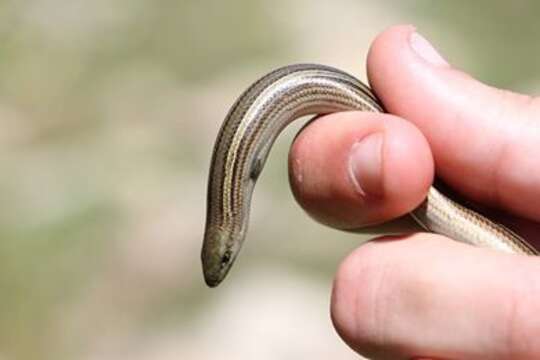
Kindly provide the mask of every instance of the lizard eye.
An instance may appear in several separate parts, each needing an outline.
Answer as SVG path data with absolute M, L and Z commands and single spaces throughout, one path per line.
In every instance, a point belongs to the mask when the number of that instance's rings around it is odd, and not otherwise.
M 231 255 L 232 255 L 230 250 L 226 250 L 221 259 L 221 265 L 224 266 L 229 263 L 229 262 L 231 259 Z

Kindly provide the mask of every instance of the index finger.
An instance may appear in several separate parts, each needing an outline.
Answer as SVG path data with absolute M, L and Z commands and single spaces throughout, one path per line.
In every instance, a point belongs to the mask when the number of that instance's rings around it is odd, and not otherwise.
M 410 26 L 396 26 L 385 31 L 373 42 L 368 59 L 368 73 L 371 84 L 389 112 L 401 116 L 414 123 L 427 138 L 434 157 L 437 176 L 454 189 L 474 201 L 534 220 L 540 221 L 540 164 L 538 155 L 540 148 L 540 101 L 534 98 L 494 88 L 481 83 L 447 64 L 433 47 Z

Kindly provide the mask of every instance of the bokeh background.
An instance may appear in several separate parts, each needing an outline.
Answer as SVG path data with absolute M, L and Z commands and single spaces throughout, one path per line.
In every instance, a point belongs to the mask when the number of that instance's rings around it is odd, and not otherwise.
M 389 25 L 412 22 L 454 65 L 491 84 L 531 93 L 540 90 L 538 1 L 416 1 L 198 0 L 40 0 L 4 1 L 0 1 L 0 310 L 0 359 L 132 359 L 136 360 L 195 359 L 357 359 L 331 327 L 328 309 L 332 277 L 340 260 L 366 237 L 334 231 L 313 222 L 294 202 L 287 183 L 286 157 L 295 129 L 290 129 L 279 139 L 256 190 L 248 241 L 228 280 L 217 289 L 207 289 L 202 280 L 199 257 L 204 222 L 206 179 L 212 144 L 224 115 L 238 94 L 257 77 L 278 66 L 295 62 L 318 62 L 341 68 L 365 79 L 365 56 L 372 38 Z

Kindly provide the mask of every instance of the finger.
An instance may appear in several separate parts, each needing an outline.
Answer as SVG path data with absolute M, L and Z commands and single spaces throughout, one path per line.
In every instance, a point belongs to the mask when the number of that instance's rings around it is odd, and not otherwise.
M 540 147 L 540 100 L 533 98 L 489 87 L 453 68 L 410 26 L 397 26 L 385 31 L 374 41 L 368 57 L 368 73 L 371 84 L 389 112 L 412 121 L 426 136 L 433 152 L 437 175 L 454 188 L 474 200 L 492 206 L 496 206 L 534 220 L 540 220 L 540 158 L 538 154 Z
M 433 177 L 433 166 L 431 154 L 426 141 L 420 132 L 407 121 L 391 115 L 359 112 L 346 112 L 322 117 L 307 126 L 294 141 L 289 158 L 290 181 L 295 197 L 305 210 L 320 222 L 339 228 L 349 229 L 384 221 L 403 215 L 417 206 L 425 197 Z
M 436 358 L 455 359 L 525 359 L 540 358 L 540 344 L 535 336 L 540 330 L 540 320 L 535 316 L 540 310 L 540 262 L 533 258 L 513 256 L 461 244 L 433 234 L 416 234 L 403 241 L 399 239 L 388 239 L 365 244 L 346 259 L 342 264 L 335 279 L 331 307 L 333 322 L 339 334 L 355 351 L 374 359 Z

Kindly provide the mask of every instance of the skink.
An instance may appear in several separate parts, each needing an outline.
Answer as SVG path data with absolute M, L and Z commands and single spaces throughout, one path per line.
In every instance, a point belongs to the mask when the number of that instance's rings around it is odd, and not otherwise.
M 380 112 L 384 111 L 379 101 L 369 88 L 351 75 L 331 67 L 312 64 L 299 64 L 282 67 L 259 79 L 242 94 L 229 111 L 216 139 L 209 174 L 207 201 L 207 217 L 202 252 L 203 273 L 206 283 L 211 287 L 217 286 L 225 277 L 239 253 L 247 231 L 251 197 L 255 184 L 275 140 L 284 127 L 296 119 L 309 114 L 322 114 L 354 110 Z M 492 248 L 511 253 L 533 255 L 537 254 L 536 250 L 512 231 L 457 203 L 432 186 L 424 202 L 410 214 L 423 228 L 469 244 Z

